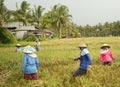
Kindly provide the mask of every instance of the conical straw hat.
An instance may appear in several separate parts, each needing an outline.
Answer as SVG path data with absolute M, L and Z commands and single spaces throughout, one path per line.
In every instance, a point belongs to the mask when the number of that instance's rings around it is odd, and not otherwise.
M 32 48 L 34 47 L 27 45 L 29 46 L 24 47 L 23 50 L 24 53 L 35 53 L 36 52 L 35 48 Z
M 103 44 L 101 47 L 101 48 L 106 47 L 110 48 L 110 45 L 108 44 Z
M 88 46 L 84 43 L 81 43 L 77 46 L 80 47 L 86 47 Z

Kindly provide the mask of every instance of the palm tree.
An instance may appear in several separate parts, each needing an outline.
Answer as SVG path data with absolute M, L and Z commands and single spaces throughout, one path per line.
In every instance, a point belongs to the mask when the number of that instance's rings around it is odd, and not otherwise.
M 70 17 L 71 17 L 73 16 L 69 15 L 69 11 L 67 7 L 63 5 L 55 5 L 52 9 L 51 13 L 52 19 L 52 24 L 55 25 L 59 32 L 59 38 L 61 38 L 61 36 L 62 30 L 61 32 L 62 28 L 61 30 L 62 26 L 65 26 L 66 23 L 69 22 L 70 22 Z
M 24 0 L 21 4 L 21 6 L 19 10 L 17 6 L 17 10 L 13 13 L 14 17 L 14 21 L 24 22 L 23 23 L 24 25 L 28 25 L 31 20 L 32 22 L 31 17 L 31 9 L 29 8 L 30 4 L 29 4 L 25 1 Z
M 43 6 L 38 6 L 37 9 L 35 5 L 35 10 L 32 10 L 33 14 L 32 18 L 33 20 L 33 22 L 37 23 L 38 28 L 39 26 L 39 25 L 42 19 L 42 13 L 44 9 L 44 8 L 41 7 Z
M 0 26 L 1 26 L 5 23 L 10 19 L 10 12 L 6 7 L 4 4 L 4 0 L 0 0 Z

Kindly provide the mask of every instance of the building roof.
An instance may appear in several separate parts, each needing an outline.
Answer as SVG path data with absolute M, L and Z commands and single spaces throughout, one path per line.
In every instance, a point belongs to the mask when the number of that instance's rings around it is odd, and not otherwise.
M 10 30 L 13 30 L 17 28 L 15 27 L 0 27 L 1 28 L 6 28 Z
M 43 29 L 44 32 L 53 33 L 53 32 L 47 29 Z
M 23 26 L 18 29 L 14 29 L 17 31 L 24 31 L 31 30 L 35 30 L 37 29 L 33 26 Z
M 41 30 L 37 29 L 32 33 L 37 34 L 38 34 L 42 32 L 43 33 L 49 33 L 53 34 L 53 32 L 47 29 L 43 29 Z
M 3 27 L 10 27 L 8 28 L 13 27 L 20 28 L 18 27 L 23 26 L 23 23 L 22 22 L 9 22 L 11 23 L 4 24 Z

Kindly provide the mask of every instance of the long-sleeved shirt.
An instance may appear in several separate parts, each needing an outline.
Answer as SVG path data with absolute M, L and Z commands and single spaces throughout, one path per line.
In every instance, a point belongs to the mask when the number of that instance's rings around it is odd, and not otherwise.
M 22 72 L 26 74 L 28 74 L 37 73 L 39 64 L 38 63 L 38 58 L 36 54 L 25 54 L 23 59 L 22 68 Z
M 101 62 L 109 62 L 113 60 L 114 58 L 111 51 L 109 50 L 102 50 L 100 53 L 100 58 Z
M 80 68 L 83 69 L 87 70 L 88 66 L 92 64 L 92 59 L 90 55 L 88 50 L 86 49 L 88 48 L 85 48 L 81 51 L 79 61 L 80 59 Z

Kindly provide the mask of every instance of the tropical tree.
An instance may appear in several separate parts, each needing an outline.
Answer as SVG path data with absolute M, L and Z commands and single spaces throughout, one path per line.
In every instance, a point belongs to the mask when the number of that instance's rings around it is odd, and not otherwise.
M 59 38 L 63 37 L 62 36 L 62 29 L 66 29 L 65 28 L 68 22 L 69 23 L 70 22 L 70 18 L 72 17 L 69 13 L 69 11 L 67 7 L 63 5 L 59 5 L 61 4 L 57 5 L 54 5 L 52 9 L 50 10 L 52 11 L 47 12 L 49 13 L 44 14 L 43 20 L 44 19 L 42 23 L 43 25 L 44 23 L 45 27 L 49 27 L 48 26 L 52 28 L 54 28 L 54 30 L 58 35 L 59 33 Z
M 120 21 L 115 21 L 117 22 L 113 22 L 112 25 L 112 33 L 115 37 L 116 36 L 120 35 Z
M 0 26 L 2 26 L 2 25 L 10 20 L 10 15 L 11 17 L 10 13 L 11 13 L 6 7 L 4 4 L 4 0 L 0 0 Z
M 13 34 L 12 34 L 10 30 L 9 32 L 9 30 L 5 28 L 1 28 L 0 31 L 0 43 L 6 44 L 11 43 L 15 43 L 17 41 Z
M 17 9 L 14 13 L 13 11 L 14 18 L 14 22 L 15 21 L 23 22 L 24 25 L 29 25 L 29 22 L 32 21 L 31 16 L 31 9 L 29 8 L 30 4 L 29 4 L 25 1 L 24 0 L 21 4 L 20 8 L 19 9 L 17 5 Z
M 45 13 L 42 17 L 41 26 L 41 28 L 49 28 L 49 30 L 52 26 L 53 27 L 51 23 L 52 23 L 52 19 L 51 12 L 47 12 L 49 13 Z
M 42 14 L 44 10 L 45 9 L 41 7 L 43 6 L 38 6 L 37 8 L 36 5 L 34 10 L 32 10 L 32 16 L 33 14 L 32 18 L 32 22 L 33 21 L 36 26 L 37 24 L 37 27 L 41 27 L 39 26 L 42 20 Z
M 64 5 L 55 5 L 52 10 L 52 15 L 53 13 L 52 19 L 53 17 L 52 21 L 53 19 L 53 24 L 55 25 L 59 32 L 59 38 L 61 38 L 61 36 L 62 30 L 61 32 L 62 28 L 61 30 L 62 26 L 66 26 L 64 25 L 68 23 L 66 22 L 70 22 L 70 17 L 72 17 L 69 13 L 69 12 L 68 8 Z

